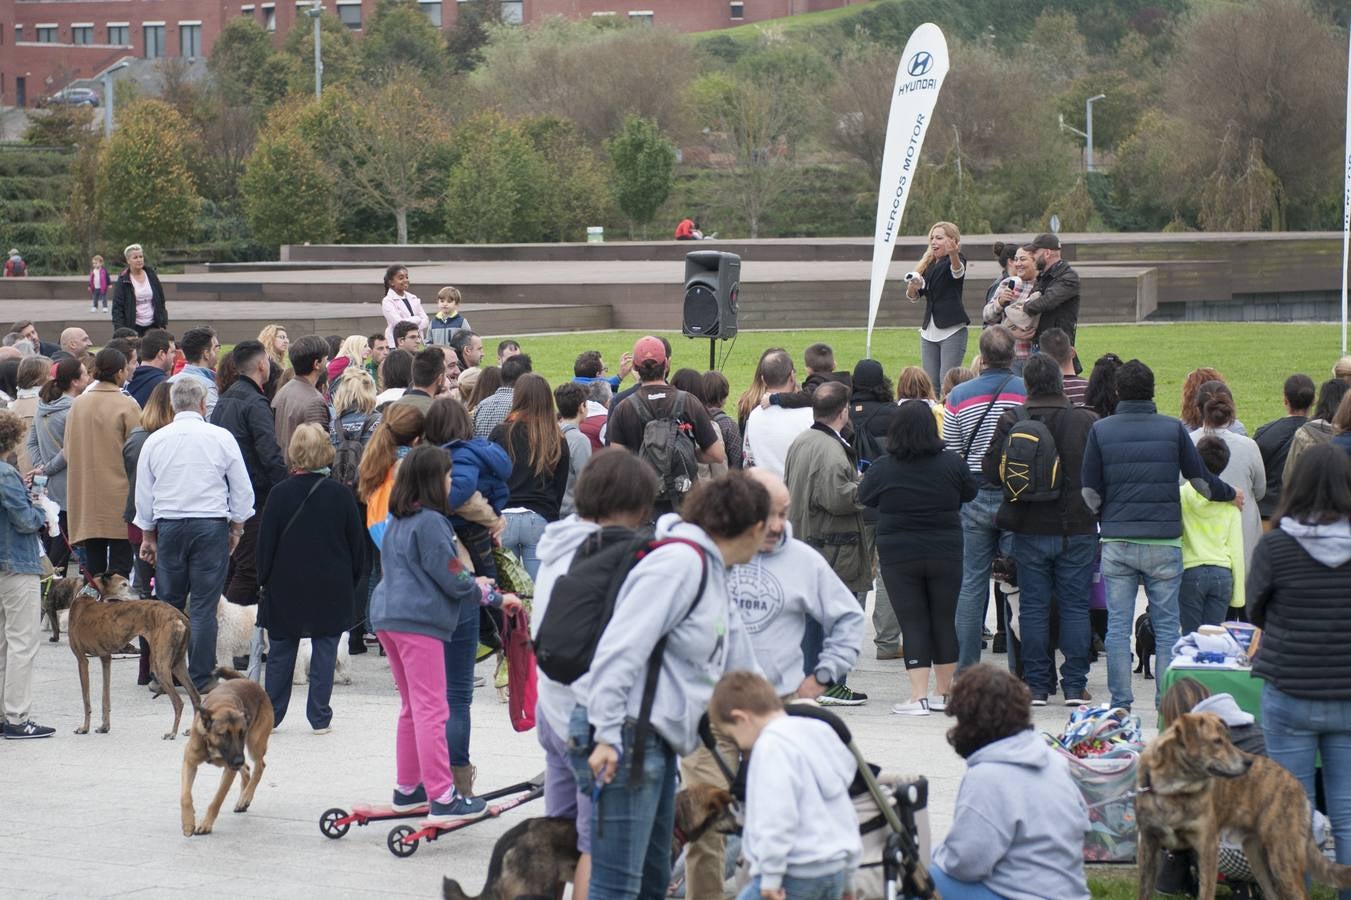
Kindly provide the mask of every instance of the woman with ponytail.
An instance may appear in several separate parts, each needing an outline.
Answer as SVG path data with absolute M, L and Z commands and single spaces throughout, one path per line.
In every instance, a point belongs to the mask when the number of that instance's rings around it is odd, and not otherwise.
M 56 364 L 54 376 L 44 384 L 39 393 L 37 409 L 27 437 L 26 449 L 33 468 L 23 475 L 30 483 L 33 475 L 45 475 L 48 479 L 46 492 L 59 508 L 61 537 L 50 541 L 48 556 L 54 567 L 62 570 L 69 557 L 67 510 L 67 468 L 64 449 L 66 419 L 74 399 L 82 393 L 89 383 L 89 375 L 82 360 L 71 357 Z
M 389 495 L 392 488 L 398 463 L 421 439 L 424 421 L 422 412 L 410 404 L 391 404 L 386 410 L 382 421 L 372 434 L 362 456 L 358 472 L 358 499 L 366 505 L 366 525 L 378 551 L 384 533 L 388 510 Z
M 1234 431 L 1232 426 L 1236 420 L 1236 410 L 1233 396 L 1227 385 L 1220 381 L 1212 380 L 1203 383 L 1196 388 L 1195 402 L 1202 425 L 1191 432 L 1192 441 L 1197 444 L 1203 436 L 1214 435 L 1224 441 L 1230 452 L 1229 463 L 1220 474 L 1221 480 L 1233 487 L 1243 489 L 1246 499 L 1242 509 L 1243 540 L 1245 561 L 1249 562 L 1262 532 L 1258 502 L 1266 493 L 1266 475 L 1260 449 L 1253 440 Z
M 949 222 L 937 222 L 929 230 L 928 249 L 920 260 L 912 277 L 907 276 L 906 297 L 913 302 L 924 296 L 925 306 L 920 334 L 921 362 L 932 384 L 939 384 L 948 370 L 962 364 L 967 346 L 967 326 L 970 320 L 962 304 L 966 259 L 960 252 L 961 237 L 957 226 Z

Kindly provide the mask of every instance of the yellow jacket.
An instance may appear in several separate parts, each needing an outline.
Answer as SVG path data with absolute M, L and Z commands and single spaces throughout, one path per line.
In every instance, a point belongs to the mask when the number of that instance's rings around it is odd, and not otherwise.
M 1245 606 L 1244 583 L 1245 579 L 1244 544 L 1241 513 L 1232 503 L 1211 501 L 1201 496 L 1188 482 L 1181 487 L 1181 503 L 1183 527 L 1182 544 L 1184 569 L 1204 565 L 1220 566 L 1231 570 L 1233 590 L 1230 602 L 1232 608 Z

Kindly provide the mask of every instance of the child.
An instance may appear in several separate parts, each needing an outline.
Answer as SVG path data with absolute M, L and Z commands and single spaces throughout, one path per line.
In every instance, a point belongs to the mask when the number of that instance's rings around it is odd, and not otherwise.
M 1183 574 L 1179 593 L 1180 633 L 1187 636 L 1204 624 L 1218 625 L 1224 622 L 1226 608 L 1244 606 L 1245 563 L 1241 511 L 1232 504 L 1211 502 L 1204 498 L 1187 482 L 1181 487 Z M 1198 453 L 1209 470 L 1217 475 L 1229 464 L 1230 452 L 1222 438 L 1211 435 L 1201 438 L 1197 445 Z
M 89 287 L 91 295 L 91 312 L 98 312 L 101 303 L 104 310 L 108 310 L 107 299 L 107 294 L 110 282 L 109 275 L 104 265 L 104 261 L 102 255 L 94 255 L 91 261 L 91 269 L 89 277 Z
M 788 716 L 772 685 L 760 674 L 733 670 L 719 681 L 710 700 L 709 718 L 744 751 L 754 753 L 747 782 L 745 825 L 742 846 L 752 878 L 738 900 L 813 898 L 839 898 L 852 893 L 853 874 L 862 852 L 857 818 L 848 790 L 858 771 L 853 756 L 828 724 L 811 718 Z
M 460 564 L 446 506 L 451 484 L 449 455 L 439 448 L 424 444 L 411 450 L 398 468 L 389 500 L 390 520 L 381 543 L 384 574 L 370 601 L 370 620 L 385 650 L 402 700 L 396 739 L 397 781 L 393 796 L 394 809 L 406 811 L 429 802 L 429 821 L 442 823 L 484 811 L 486 802 L 457 792 L 451 771 L 446 732 L 449 715 L 444 651 L 461 619 L 459 604 L 473 602 L 513 612 L 522 606 L 513 594 L 499 594 L 486 579 L 477 579 Z
M 450 286 L 438 290 L 437 299 L 438 312 L 430 321 L 430 344 L 436 346 L 449 346 L 452 338 L 457 331 L 470 329 L 468 320 L 458 311 L 463 298 L 459 290 Z
M 852 388 L 852 377 L 850 372 L 834 372 L 835 362 L 832 348 L 823 343 L 816 343 L 807 347 L 804 353 L 804 363 L 809 373 L 798 392 L 769 394 L 762 401 L 762 406 L 776 405 L 785 408 L 802 408 L 811 406 L 812 396 L 817 388 L 828 381 L 840 382 L 848 388 Z

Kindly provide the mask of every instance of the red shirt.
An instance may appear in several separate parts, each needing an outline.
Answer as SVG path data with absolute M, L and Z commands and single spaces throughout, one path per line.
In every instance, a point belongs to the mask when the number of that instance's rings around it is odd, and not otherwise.
M 678 224 L 674 235 L 676 239 L 689 238 L 693 238 L 695 228 L 694 221 L 690 218 L 685 218 Z

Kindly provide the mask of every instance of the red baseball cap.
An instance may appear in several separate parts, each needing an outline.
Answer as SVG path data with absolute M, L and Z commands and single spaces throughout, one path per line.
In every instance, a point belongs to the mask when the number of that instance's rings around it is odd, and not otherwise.
M 635 343 L 633 351 L 633 361 L 635 365 L 650 360 L 654 360 L 664 364 L 667 360 L 665 348 L 660 339 L 649 335 L 641 338 Z

